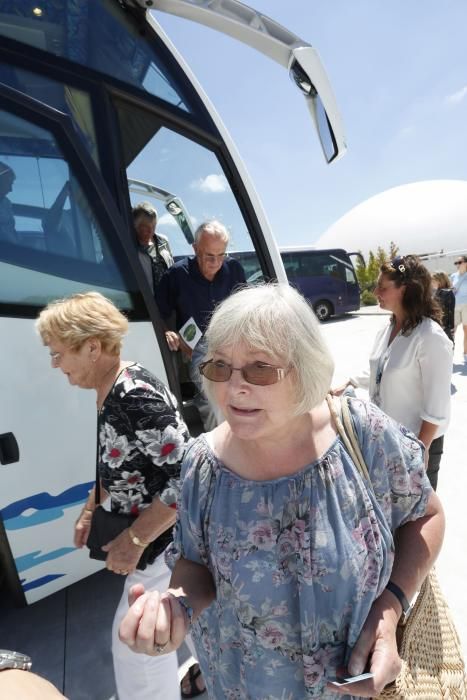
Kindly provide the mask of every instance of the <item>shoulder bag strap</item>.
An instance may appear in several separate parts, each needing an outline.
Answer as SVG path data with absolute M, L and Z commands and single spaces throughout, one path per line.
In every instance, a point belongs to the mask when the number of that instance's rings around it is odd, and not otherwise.
M 340 398 L 334 399 L 329 393 L 326 398 L 330 411 L 335 423 L 338 432 L 352 460 L 365 481 L 371 482 L 366 464 L 361 451 L 357 436 L 354 429 L 348 404 L 348 398 L 344 396 Z

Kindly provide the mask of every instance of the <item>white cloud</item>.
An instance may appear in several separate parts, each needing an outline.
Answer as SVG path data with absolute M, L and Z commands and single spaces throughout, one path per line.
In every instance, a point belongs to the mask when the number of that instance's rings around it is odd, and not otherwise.
M 467 96 L 467 84 L 457 91 L 445 97 L 445 103 L 452 105 L 456 105 L 463 101 Z
M 225 177 L 222 175 L 215 174 L 211 174 L 203 178 L 195 181 L 191 184 L 191 188 L 203 192 L 216 193 L 225 192 L 228 188 L 228 184 Z
M 158 218 L 158 222 L 157 225 L 174 227 L 178 227 L 178 224 L 176 220 L 170 213 L 166 212 Z M 199 220 L 195 216 L 190 215 L 191 224 L 195 229 Z
M 173 216 L 167 212 L 158 218 L 158 225 L 163 225 L 176 227 L 178 225 L 177 222 Z

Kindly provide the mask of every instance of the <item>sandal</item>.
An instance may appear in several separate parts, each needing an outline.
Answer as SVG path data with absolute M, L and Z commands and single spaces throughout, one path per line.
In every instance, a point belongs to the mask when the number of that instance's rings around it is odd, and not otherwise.
M 198 664 L 193 664 L 188 670 L 187 674 L 182 680 L 182 684 L 188 674 L 188 678 L 190 685 L 190 692 L 185 692 L 181 686 L 181 696 L 185 699 L 194 698 L 205 693 L 206 689 L 204 686 L 202 690 L 200 690 L 196 683 L 197 678 L 202 678 L 201 670 Z

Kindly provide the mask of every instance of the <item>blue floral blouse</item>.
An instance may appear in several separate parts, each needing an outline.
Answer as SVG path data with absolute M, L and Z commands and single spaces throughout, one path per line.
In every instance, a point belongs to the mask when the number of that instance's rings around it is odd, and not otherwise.
M 182 467 L 183 482 L 173 543 L 166 554 L 171 567 L 180 556 L 207 566 L 213 577 L 218 597 L 193 626 L 193 639 L 211 700 L 305 700 L 309 698 L 338 698 L 326 689 L 326 680 L 335 676 L 337 668 L 345 664 L 372 605 L 390 578 L 394 552 L 393 532 L 404 523 L 424 516 L 431 488 L 425 473 L 421 442 L 373 405 L 356 399 L 350 401 L 351 414 L 374 489 L 368 489 L 338 436 L 322 457 L 291 476 L 265 481 L 248 480 L 231 472 L 214 454 L 203 435 L 196 439 L 186 455 Z

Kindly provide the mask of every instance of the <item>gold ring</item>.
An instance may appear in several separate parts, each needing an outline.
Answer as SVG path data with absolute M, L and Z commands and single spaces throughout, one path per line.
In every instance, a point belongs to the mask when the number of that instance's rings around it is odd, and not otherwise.
M 159 644 L 155 644 L 154 646 L 154 650 L 156 653 L 160 653 L 164 651 L 169 642 L 167 640 L 167 642 L 161 645 Z
M 119 574 L 120 573 L 122 575 L 128 575 L 129 571 L 127 570 L 120 570 Z

